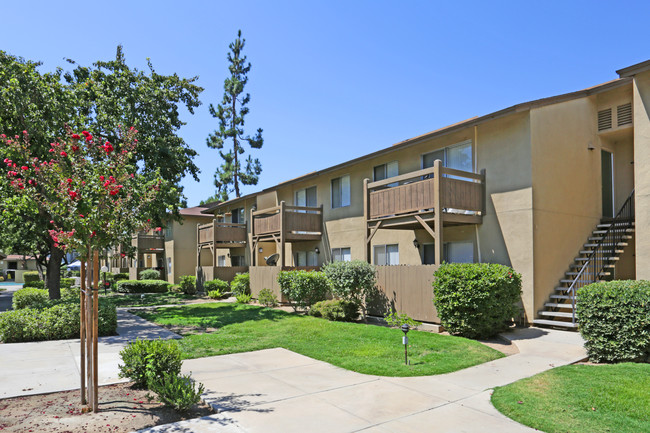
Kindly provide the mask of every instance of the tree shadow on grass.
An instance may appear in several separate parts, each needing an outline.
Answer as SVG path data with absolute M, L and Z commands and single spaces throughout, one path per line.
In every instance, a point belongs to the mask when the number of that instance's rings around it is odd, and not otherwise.
M 300 316 L 279 310 L 247 305 L 237 304 L 224 304 L 202 304 L 179 307 L 172 307 L 160 308 L 153 312 L 135 312 L 140 316 L 147 320 L 165 323 L 171 322 L 206 327 L 218 328 L 229 325 L 251 321 L 256 321 L 265 320 L 276 321 Z

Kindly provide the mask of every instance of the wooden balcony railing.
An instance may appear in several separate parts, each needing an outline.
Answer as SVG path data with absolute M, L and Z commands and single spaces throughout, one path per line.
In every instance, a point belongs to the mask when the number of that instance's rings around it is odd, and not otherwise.
M 286 205 L 283 200 L 278 206 L 252 212 L 252 234 L 255 238 L 266 237 L 283 234 L 286 240 L 319 240 L 322 234 L 323 214 L 323 206 L 317 207 L 293 206 Z
M 220 222 L 214 220 L 210 223 L 197 225 L 197 242 L 199 247 L 203 246 L 214 245 L 224 247 L 233 247 L 244 246 L 247 240 L 246 223 L 230 223 Z
M 484 170 L 479 174 L 443 167 L 439 164 L 437 166 L 374 182 L 364 181 L 367 211 L 367 217 L 369 221 L 420 214 L 427 212 L 435 213 L 435 209 L 440 208 L 445 220 L 463 220 L 463 217 L 481 217 L 484 212 L 485 200 L 485 175 Z
M 143 233 L 139 233 L 132 238 L 132 245 L 137 248 L 138 251 L 160 251 L 164 250 L 164 236 L 162 233 L 156 234 Z

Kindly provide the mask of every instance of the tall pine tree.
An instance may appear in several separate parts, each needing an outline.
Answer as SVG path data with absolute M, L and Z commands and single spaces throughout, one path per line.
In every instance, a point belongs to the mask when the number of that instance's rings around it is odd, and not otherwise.
M 262 131 L 260 127 L 254 136 L 244 135 L 244 118 L 249 112 L 247 105 L 250 100 L 250 94 L 244 94 L 244 88 L 248 80 L 247 75 L 251 68 L 251 64 L 246 62 L 247 57 L 241 54 L 246 40 L 241 38 L 241 31 L 239 29 L 237 39 L 229 45 L 230 50 L 228 56 L 230 76 L 224 81 L 224 94 L 222 102 L 215 108 L 211 103 L 209 107 L 211 115 L 219 120 L 219 129 L 208 136 L 207 143 L 209 147 L 219 149 L 220 155 L 224 162 L 216 171 L 214 183 L 217 189 L 216 197 L 227 201 L 230 193 L 234 191 L 236 197 L 241 197 L 240 185 L 256 185 L 262 170 L 261 165 L 258 159 L 253 159 L 250 155 L 245 160 L 243 142 L 248 142 L 251 148 L 258 149 L 263 145 Z M 228 140 L 232 140 L 232 149 L 228 145 L 227 152 L 223 150 Z

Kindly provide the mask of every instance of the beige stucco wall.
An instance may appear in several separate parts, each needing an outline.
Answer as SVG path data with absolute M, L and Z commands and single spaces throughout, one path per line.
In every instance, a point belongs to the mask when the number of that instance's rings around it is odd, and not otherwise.
M 535 287 L 534 312 L 541 310 L 574 260 L 591 232 L 601 219 L 601 195 L 600 152 L 596 122 L 597 118 L 595 98 L 582 98 L 531 110 L 531 135 L 533 162 L 533 202 Z M 594 146 L 593 150 L 588 149 L 590 143 Z
M 195 275 L 197 248 L 196 235 L 196 228 L 197 224 L 203 224 L 211 221 L 211 217 L 184 216 L 181 222 L 177 221 L 172 222 L 171 237 L 166 234 L 165 243 L 165 267 L 168 267 L 167 259 L 172 257 L 172 267 L 171 272 L 168 272 L 167 279 L 170 283 L 177 284 L 180 282 L 180 277 L 184 275 Z M 208 253 L 203 253 L 204 257 L 210 255 L 208 250 Z
M 650 71 L 634 76 L 633 95 L 634 127 L 634 157 L 635 203 L 636 209 L 635 232 L 636 273 L 637 279 L 650 280 L 650 155 Z

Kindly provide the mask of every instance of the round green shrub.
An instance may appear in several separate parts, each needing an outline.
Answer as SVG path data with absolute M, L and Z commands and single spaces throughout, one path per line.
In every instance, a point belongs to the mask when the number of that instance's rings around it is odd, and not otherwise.
M 280 271 L 278 281 L 282 293 L 292 302 L 292 306 L 296 312 L 298 308 L 306 309 L 318 301 L 325 300 L 329 291 L 329 282 L 323 272 L 311 271 L 298 270 L 294 271 Z
M 213 290 L 208 292 L 208 297 L 211 299 L 216 299 L 214 300 L 220 299 L 223 297 L 223 293 L 219 290 Z
M 196 276 L 185 275 L 180 277 L 180 285 L 182 292 L 188 295 L 194 295 L 197 293 L 196 280 Z
M 347 262 L 335 262 L 327 264 L 323 267 L 323 271 L 329 281 L 331 291 L 334 297 L 356 302 L 359 306 L 367 295 L 373 291 L 376 283 L 376 271 L 373 265 L 361 260 L 356 260 Z
M 138 274 L 138 279 L 143 280 L 155 280 L 160 279 L 160 271 L 159 271 L 155 269 L 146 269 L 142 271 Z
M 22 288 L 13 293 L 12 306 L 14 310 L 18 310 L 26 308 L 36 308 L 45 306 L 49 300 L 49 295 L 47 290 L 32 288 Z
M 116 273 L 112 275 L 112 280 L 116 282 L 122 280 L 129 280 L 129 274 L 127 273 Z
M 269 307 L 274 307 L 278 305 L 278 300 L 276 295 L 269 289 L 265 288 L 260 291 L 258 295 L 258 302 L 262 305 Z
M 521 275 L 515 272 L 512 268 L 498 264 L 472 263 L 465 264 L 442 264 L 434 274 L 435 278 L 433 283 L 434 301 L 441 323 L 450 333 L 470 338 L 488 338 L 506 329 L 510 321 L 518 315 L 519 311 L 517 304 L 520 300 L 521 290 Z
M 122 293 L 163 293 L 168 291 L 171 284 L 165 281 L 159 280 L 121 280 L 116 283 L 117 292 Z
M 219 290 L 222 294 L 228 291 L 230 287 L 229 283 L 225 281 L 218 279 L 217 279 L 210 281 L 206 281 L 204 284 L 204 289 L 206 292 L 215 291 Z
M 353 321 L 357 319 L 359 315 L 359 306 L 357 302 L 348 300 L 338 299 L 334 300 L 326 300 L 315 303 L 309 310 L 309 314 L 315 317 L 322 317 L 332 321 Z
M 579 330 L 585 341 L 585 346 L 591 360 L 598 362 L 650 361 L 650 281 L 638 280 L 640 281 L 615 281 L 595 283 L 584 287 L 578 290 L 576 302 L 576 315 L 579 321 Z
M 236 275 L 230 285 L 231 290 L 233 295 L 237 296 L 243 294 L 251 294 L 250 285 L 250 277 L 249 273 L 241 273 Z
M 74 278 L 61 278 L 60 281 L 60 287 L 62 290 L 67 288 L 67 289 L 71 288 L 74 283 Z
M 142 340 L 138 339 L 131 343 L 119 353 L 123 363 L 118 365 L 120 377 L 127 378 L 135 382 L 136 387 L 146 387 L 154 381 L 159 381 L 163 379 L 165 374 L 179 376 L 182 363 L 180 350 L 175 342 L 171 341 L 157 340 Z

